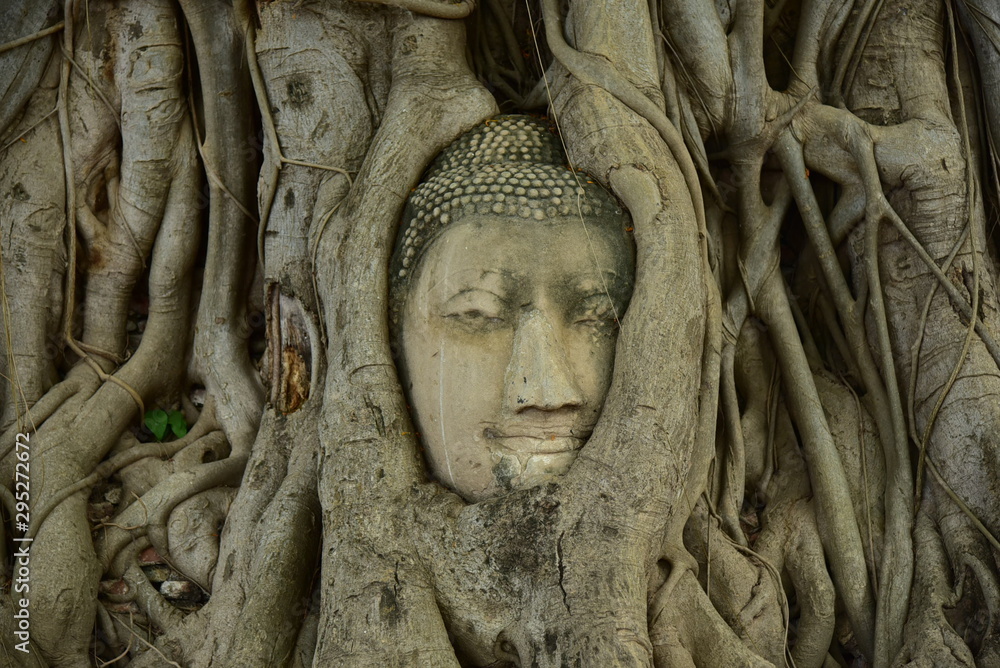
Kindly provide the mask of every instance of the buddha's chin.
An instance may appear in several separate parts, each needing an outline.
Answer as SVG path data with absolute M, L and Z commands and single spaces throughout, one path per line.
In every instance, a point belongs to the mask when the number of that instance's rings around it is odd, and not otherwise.
M 557 479 L 567 473 L 579 453 L 579 447 L 558 452 L 512 452 L 508 450 L 503 452 L 494 452 L 493 457 L 494 465 L 492 469 L 494 481 L 484 492 L 475 495 L 475 502 L 497 497 L 513 491 L 534 487 Z
M 530 455 L 525 459 L 522 474 L 510 482 L 515 489 L 533 486 L 540 483 L 565 474 L 577 457 L 579 449 L 554 453 L 543 453 Z
M 439 465 L 435 470 L 436 477 L 471 504 L 500 497 L 512 492 L 538 486 L 556 480 L 567 473 L 587 440 L 573 437 L 525 438 L 518 437 L 492 441 L 488 451 L 489 468 L 483 467 L 479 464 L 453 465 L 450 470 Z

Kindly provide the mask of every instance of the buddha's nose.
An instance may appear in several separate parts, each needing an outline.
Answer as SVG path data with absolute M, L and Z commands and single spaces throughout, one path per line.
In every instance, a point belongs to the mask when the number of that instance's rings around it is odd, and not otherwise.
M 522 314 L 515 333 L 511 357 L 505 376 L 505 404 L 507 409 L 515 413 L 521 413 L 530 409 L 548 411 L 581 406 L 585 403 L 585 397 L 578 383 L 564 346 L 549 320 L 537 308 Z

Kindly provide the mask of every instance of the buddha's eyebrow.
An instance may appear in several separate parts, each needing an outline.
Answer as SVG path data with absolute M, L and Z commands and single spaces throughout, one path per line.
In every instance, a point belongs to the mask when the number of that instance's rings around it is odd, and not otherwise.
M 577 288 L 582 291 L 592 291 L 604 293 L 604 282 L 595 279 L 590 276 L 585 276 L 580 278 L 577 284 Z M 627 284 L 628 280 L 619 273 L 612 269 L 601 269 L 602 273 L 611 281 L 616 285 Z M 609 281 L 608 285 L 612 285 Z
M 492 290 L 484 287 L 473 286 L 471 287 L 466 287 L 453 294 L 448 297 L 448 301 L 467 294 L 478 292 L 484 292 L 494 296 L 501 301 L 506 302 L 506 298 Z
M 623 274 L 610 269 L 602 270 L 604 280 L 589 276 L 581 277 L 577 284 L 571 288 L 571 292 L 567 293 L 567 297 L 587 301 L 597 297 L 602 297 L 608 299 L 616 310 L 626 303 L 633 286 L 628 273 Z
M 501 295 L 497 294 L 492 288 L 496 286 L 503 290 L 507 288 L 511 278 L 503 273 L 493 270 L 482 271 L 474 268 L 468 268 L 457 271 L 447 273 L 436 283 L 429 287 L 430 292 L 437 291 L 446 283 L 459 286 L 459 290 L 450 295 L 448 299 L 473 290 L 482 290 L 490 292 L 503 299 Z M 464 275 L 475 271 L 479 272 L 478 276 L 465 279 Z M 489 285 L 483 284 L 491 275 L 497 277 L 497 281 L 489 281 Z

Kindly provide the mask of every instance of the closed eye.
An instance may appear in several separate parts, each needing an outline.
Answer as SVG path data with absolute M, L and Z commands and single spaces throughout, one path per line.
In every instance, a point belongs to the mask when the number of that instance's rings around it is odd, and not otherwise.
M 499 324 L 503 323 L 503 318 L 499 315 L 492 315 L 479 309 L 470 309 L 462 311 L 443 314 L 445 318 L 469 322 L 470 323 L 480 322 L 492 324 Z
M 492 330 L 504 324 L 508 310 L 506 302 L 492 292 L 476 288 L 462 290 L 450 298 L 442 305 L 441 316 L 445 319 L 475 330 Z
M 614 306 L 607 294 L 599 293 L 582 299 L 574 313 L 573 323 L 579 325 L 597 327 L 612 325 L 617 326 L 617 320 Z

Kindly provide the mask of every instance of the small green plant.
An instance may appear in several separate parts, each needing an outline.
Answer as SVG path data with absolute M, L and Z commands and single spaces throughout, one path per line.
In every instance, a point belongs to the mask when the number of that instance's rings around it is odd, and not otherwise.
M 187 434 L 188 427 L 187 423 L 181 411 L 173 410 L 168 412 L 161 409 L 157 409 L 146 412 L 144 419 L 145 425 L 154 435 L 158 441 L 162 441 L 166 433 L 168 425 L 176 438 L 180 438 Z

